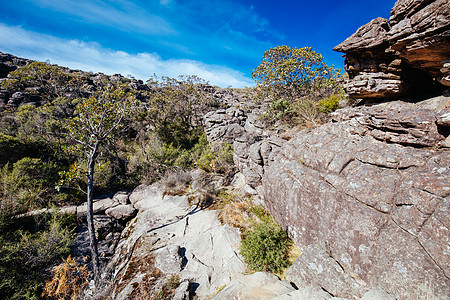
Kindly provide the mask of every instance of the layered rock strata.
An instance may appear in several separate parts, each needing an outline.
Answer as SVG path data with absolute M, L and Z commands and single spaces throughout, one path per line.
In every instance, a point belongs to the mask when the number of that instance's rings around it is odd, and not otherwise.
M 251 111 L 247 111 L 234 107 L 229 107 L 231 108 L 216 110 L 205 115 L 203 123 L 208 140 L 212 145 L 227 143 L 233 145 L 233 157 L 235 166 L 245 177 L 246 182 L 251 188 L 256 189 L 260 186 L 262 177 L 264 173 L 264 167 L 270 164 L 270 154 L 277 151 L 285 141 L 277 136 L 275 132 L 265 129 L 264 125 L 259 117 L 260 113 L 258 109 Z M 255 195 L 258 192 L 254 191 Z
M 440 97 L 414 104 L 397 101 L 373 106 L 340 110 L 333 117 L 334 121 L 312 130 L 300 132 L 273 155 L 271 164 L 265 168 L 262 178 L 265 200 L 272 214 L 304 252 L 287 273 L 287 279 L 295 283 L 300 289 L 309 285 L 320 286 L 334 296 L 354 299 L 373 287 L 378 286 L 398 299 L 408 299 L 426 297 L 445 299 L 450 293 L 450 225 L 448 217 L 450 210 L 450 150 L 446 146 L 449 130 L 448 123 L 443 122 L 450 111 L 446 106 L 450 98 Z
M 349 78 L 344 87 L 351 98 L 379 98 L 383 99 L 403 96 L 412 98 L 428 96 L 442 91 L 445 86 L 450 86 L 450 6 L 448 0 L 398 0 L 392 10 L 389 21 L 383 18 L 376 18 L 360 28 L 355 33 L 333 49 L 333 50 L 345 53 L 345 69 L 349 73 Z

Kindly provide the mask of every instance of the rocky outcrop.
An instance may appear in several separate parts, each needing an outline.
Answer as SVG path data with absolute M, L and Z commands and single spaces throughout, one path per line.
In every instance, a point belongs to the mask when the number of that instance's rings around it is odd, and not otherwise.
M 217 218 L 217 211 L 200 209 L 197 205 L 190 205 L 188 200 L 189 196 L 178 196 L 166 195 L 165 189 L 163 185 L 157 183 L 150 186 L 140 186 L 136 188 L 129 198 L 134 207 L 139 209 L 138 215 L 125 229 L 122 233 L 122 237 L 108 266 L 106 274 L 112 274 L 111 283 L 111 288 L 108 292 L 113 299 L 128 299 L 145 295 L 152 297 L 167 291 L 169 283 L 171 277 L 176 276 L 180 284 L 172 294 L 171 299 L 191 299 L 195 294 L 198 299 L 205 299 L 214 294 L 221 288 L 240 276 L 245 272 L 246 268 L 239 254 L 240 236 L 239 230 L 226 225 L 221 225 Z
M 6 78 L 8 74 L 12 71 L 16 70 L 17 68 L 25 65 L 31 62 L 31 60 L 26 59 L 17 57 L 10 54 L 8 54 L 0 52 L 0 79 L 2 78 Z
M 208 140 L 212 145 L 227 143 L 233 145 L 233 158 L 235 166 L 244 176 L 248 187 L 248 191 L 253 190 L 252 194 L 257 195 L 256 189 L 260 186 L 262 177 L 264 173 L 264 167 L 271 163 L 271 152 L 276 153 L 285 140 L 278 138 L 274 131 L 266 129 L 260 117 L 261 112 L 261 108 L 256 108 L 244 110 L 236 107 L 229 107 L 231 108 L 216 110 L 205 115 L 203 123 Z
M 378 286 L 397 299 L 408 299 L 425 297 L 443 299 L 450 294 L 450 265 L 449 222 L 448 217 L 450 205 L 450 151 L 446 143 L 450 129 L 446 121 L 449 111 L 446 105 L 450 98 L 440 97 L 414 104 L 398 101 L 366 107 L 342 109 L 333 115 L 333 121 L 315 129 L 300 132 L 292 139 L 284 144 L 272 158 L 273 162 L 266 167 L 262 178 L 265 201 L 273 215 L 301 249 L 303 253 L 286 274 L 286 278 L 295 283 L 299 289 L 312 285 L 321 287 L 334 296 L 354 299 L 361 296 L 372 287 Z
M 445 86 L 450 86 L 450 6 L 447 0 L 398 0 L 392 10 L 390 19 L 377 18 L 360 28 L 351 36 L 333 49 L 345 53 L 345 69 L 349 75 L 349 79 L 344 86 L 350 97 L 371 99 L 375 98 L 382 99 L 401 97 L 419 98 L 441 92 Z M 436 83 L 434 79 L 441 83 Z

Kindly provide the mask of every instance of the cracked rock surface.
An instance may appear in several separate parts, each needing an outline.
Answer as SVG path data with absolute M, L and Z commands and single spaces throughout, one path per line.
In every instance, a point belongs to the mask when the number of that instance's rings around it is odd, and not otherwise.
M 436 125 L 437 116 L 441 114 L 449 97 L 438 97 L 419 104 L 404 103 L 400 101 L 368 107 L 339 110 L 334 117 L 334 123 L 329 123 L 310 131 L 301 131 L 281 148 L 271 164 L 264 171 L 262 183 L 265 199 L 272 214 L 304 252 L 288 272 L 286 276 L 300 288 L 312 285 L 319 286 L 334 296 L 350 298 L 359 297 L 372 287 L 378 286 L 398 299 L 428 295 L 442 300 L 450 294 L 450 247 L 449 243 L 450 181 L 450 150 L 440 144 L 448 134 L 448 127 Z
M 217 218 L 217 211 L 209 210 L 201 210 L 197 207 L 188 205 L 188 196 L 178 196 L 164 195 L 164 186 L 157 184 L 149 186 L 138 186 L 130 196 L 130 200 L 139 211 L 135 219 L 131 221 L 122 233 L 122 237 L 111 260 L 109 267 L 113 274 L 111 296 L 115 299 L 130 299 L 134 294 L 140 285 L 148 284 L 152 295 L 157 295 L 164 287 L 172 275 L 179 275 L 180 287 L 184 287 L 182 291 L 176 290 L 176 299 L 187 299 L 195 295 L 200 299 L 204 299 L 213 294 L 219 289 L 244 273 L 246 268 L 237 250 L 240 244 L 240 233 L 238 229 L 225 225 L 221 225 Z

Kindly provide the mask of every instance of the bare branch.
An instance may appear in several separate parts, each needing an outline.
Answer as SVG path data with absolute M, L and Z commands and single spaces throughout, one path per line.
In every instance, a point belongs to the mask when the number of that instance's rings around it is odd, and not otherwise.
M 80 144 L 92 150 L 94 150 L 94 147 L 78 139 L 77 139 L 71 135 L 67 133 L 63 133 L 63 135 L 67 136 L 71 139 L 78 143 L 79 144 Z

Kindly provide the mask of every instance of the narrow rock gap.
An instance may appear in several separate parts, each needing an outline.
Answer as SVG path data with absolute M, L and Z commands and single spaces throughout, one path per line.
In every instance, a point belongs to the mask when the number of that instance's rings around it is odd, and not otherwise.
M 349 159 L 342 167 L 338 173 L 340 175 L 341 175 L 345 168 L 351 163 L 357 159 L 353 157 Z
M 402 203 L 398 204 L 394 204 L 396 208 L 397 207 L 404 207 L 402 206 L 409 207 L 414 206 L 414 204 L 411 204 Z
M 327 290 L 325 288 L 321 286 L 320 288 L 332 297 L 335 297 L 335 295 L 334 295 Z
M 417 241 L 420 246 L 429 257 L 434 263 L 442 272 L 445 278 L 448 278 L 446 279 L 450 280 L 450 277 L 446 274 L 444 270 L 439 264 L 430 254 L 427 250 L 420 242 L 418 238 L 417 237 Z
M 361 160 L 362 159 L 356 158 L 354 159 L 360 162 L 360 163 L 374 166 L 382 169 L 395 170 L 409 170 L 407 169 L 418 167 L 414 165 L 413 165 L 402 167 L 397 166 L 393 167 L 390 167 L 388 166 L 375 163 Z
M 183 232 L 183 236 L 187 235 L 186 234 L 187 228 L 189 225 L 189 216 L 185 218 L 185 224 Z

